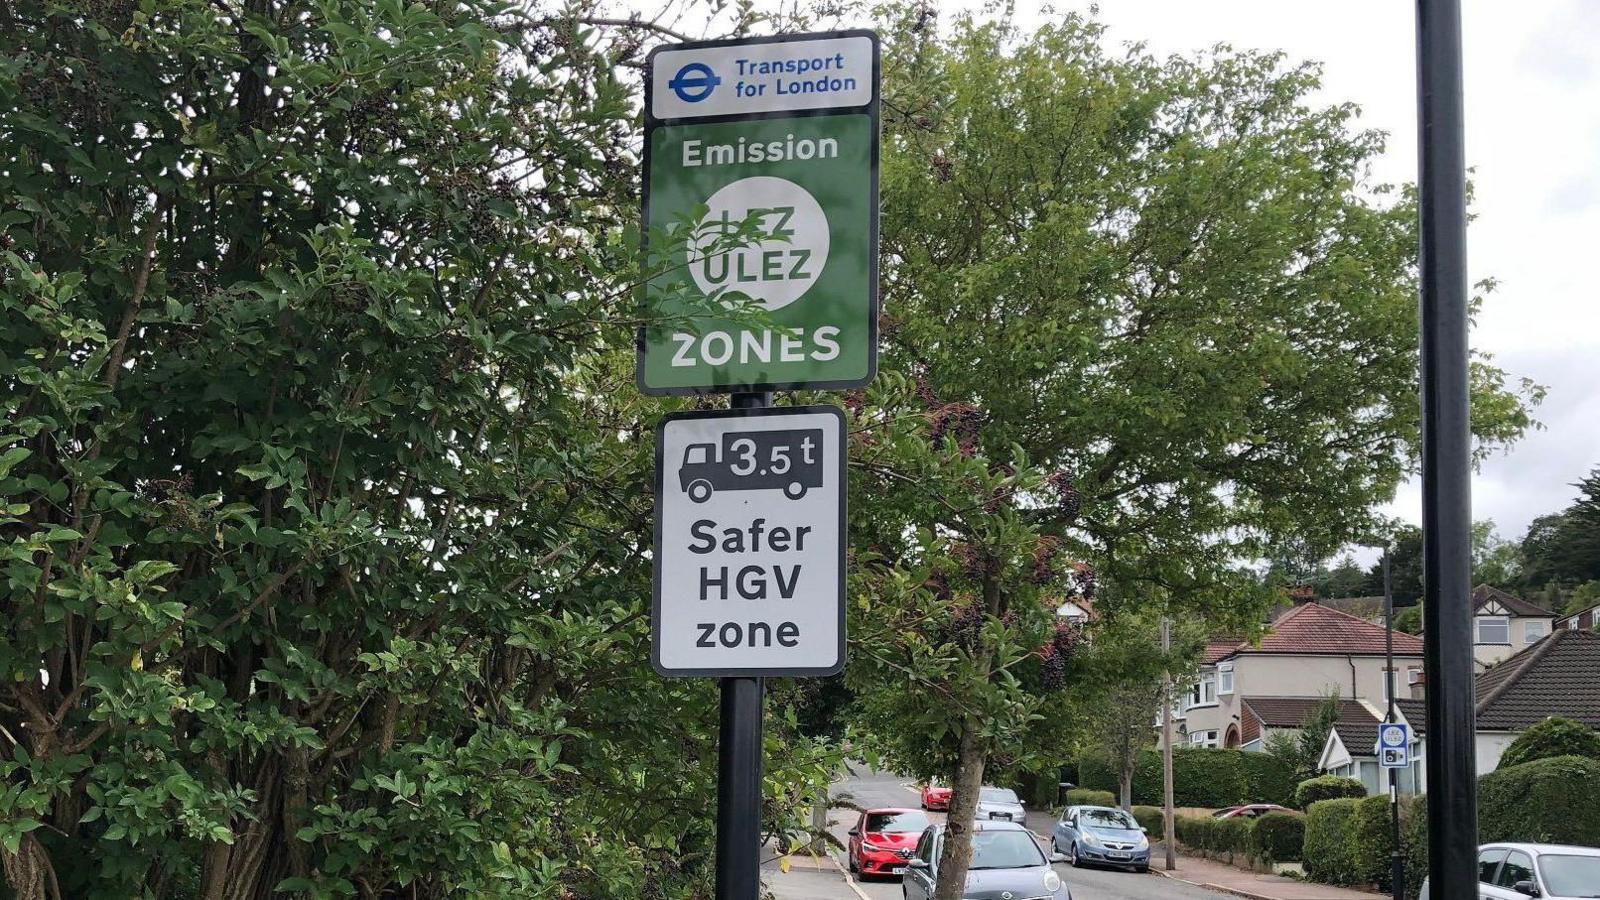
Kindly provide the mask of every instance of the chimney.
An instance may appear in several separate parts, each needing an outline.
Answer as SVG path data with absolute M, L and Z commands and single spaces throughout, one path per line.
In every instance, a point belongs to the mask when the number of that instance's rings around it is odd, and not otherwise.
M 1288 593 L 1290 598 L 1295 605 L 1300 605 L 1313 602 L 1317 599 L 1315 588 L 1309 585 L 1297 585 L 1289 589 Z
M 1425 672 L 1419 671 L 1416 674 L 1416 681 L 1409 685 L 1409 693 L 1410 699 L 1417 700 L 1426 700 L 1426 679 Z

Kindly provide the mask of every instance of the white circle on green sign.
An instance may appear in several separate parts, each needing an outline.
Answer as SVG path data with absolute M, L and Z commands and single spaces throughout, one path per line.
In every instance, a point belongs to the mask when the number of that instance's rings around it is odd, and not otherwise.
M 821 206 L 807 189 L 785 179 L 767 175 L 739 179 L 720 188 L 706 201 L 708 212 L 688 249 L 690 273 L 698 288 L 708 296 L 723 291 L 737 291 L 748 296 L 769 311 L 776 311 L 800 299 L 818 279 L 827 261 L 830 239 L 828 220 Z M 731 244 L 730 239 L 747 220 L 759 215 L 762 240 Z

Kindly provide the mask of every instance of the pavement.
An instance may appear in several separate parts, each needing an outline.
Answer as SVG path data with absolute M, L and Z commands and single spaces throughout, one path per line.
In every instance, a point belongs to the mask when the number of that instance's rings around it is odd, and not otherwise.
M 774 863 L 763 867 L 763 881 L 778 900 L 903 900 L 899 878 L 859 880 L 845 872 L 842 852 L 830 857 L 816 862 L 794 856 L 789 873 L 781 872 Z M 1071 890 L 1074 900 L 1230 900 L 1239 894 L 1165 877 L 1154 870 L 1147 874 L 1086 868 L 1077 870 L 1063 863 L 1054 867 Z M 846 792 L 859 807 L 917 807 L 919 798 L 915 787 L 905 778 L 889 773 L 863 771 L 835 785 L 835 797 Z M 1273 900 L 1319 900 L 1352 897 L 1374 900 L 1373 895 L 1343 892 L 1336 893 L 1252 895 Z M 836 809 L 830 815 L 830 832 L 843 843 L 857 814 L 849 809 Z M 1030 813 L 1027 826 L 1046 839 L 1055 820 L 1049 813 Z M 1185 867 L 1192 861 L 1180 860 L 1180 876 L 1219 877 L 1208 869 Z M 931 813 L 930 817 L 938 820 L 943 814 Z

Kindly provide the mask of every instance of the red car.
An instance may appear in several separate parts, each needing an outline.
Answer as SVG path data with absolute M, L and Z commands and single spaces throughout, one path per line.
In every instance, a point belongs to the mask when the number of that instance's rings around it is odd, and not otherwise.
M 895 808 L 883 808 L 864 811 L 849 832 L 848 865 L 851 872 L 866 875 L 903 875 L 907 863 L 923 830 L 930 825 L 928 817 L 918 810 Z
M 921 806 L 923 810 L 933 810 L 948 811 L 952 791 L 950 787 L 940 785 L 933 781 L 922 784 L 921 793 Z
M 1247 804 L 1219 810 L 1212 814 L 1214 818 L 1222 819 L 1240 817 L 1254 819 L 1271 812 L 1292 812 L 1294 811 L 1282 806 L 1273 804 Z

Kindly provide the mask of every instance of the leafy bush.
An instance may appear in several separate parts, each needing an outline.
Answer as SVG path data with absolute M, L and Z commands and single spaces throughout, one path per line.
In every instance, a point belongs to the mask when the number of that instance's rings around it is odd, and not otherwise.
M 1134 806 L 1132 813 L 1139 825 L 1147 830 L 1148 834 L 1154 838 L 1158 838 L 1164 834 L 1163 811 L 1161 807 L 1151 806 Z
M 1307 875 L 1314 880 L 1332 884 L 1354 884 L 1357 862 L 1352 856 L 1353 843 L 1349 838 L 1351 823 L 1362 800 L 1354 798 L 1337 798 L 1314 802 L 1306 813 L 1303 846 L 1303 855 Z
M 1355 813 L 1348 826 L 1349 854 L 1354 863 L 1353 880 L 1357 883 L 1378 883 L 1383 890 L 1389 890 L 1391 868 L 1391 854 L 1394 848 L 1392 835 L 1389 799 L 1387 795 L 1365 797 L 1358 801 Z
M 1303 781 L 1295 788 L 1294 801 L 1297 807 L 1308 810 L 1312 804 L 1324 800 L 1344 798 L 1363 798 L 1367 796 L 1367 789 L 1358 779 L 1332 775 L 1325 775 Z
M 1118 803 L 1116 796 L 1112 792 L 1079 788 L 1066 791 L 1064 797 L 1065 806 L 1083 805 L 1117 807 Z
M 1553 716 L 1531 727 L 1519 735 L 1506 750 L 1500 761 L 1500 768 L 1512 767 L 1537 760 L 1563 756 L 1576 756 L 1600 760 L 1600 732 L 1572 719 Z
M 1498 769 L 1479 780 L 1479 819 L 1480 839 L 1484 842 L 1510 840 L 1600 846 L 1600 762 L 1578 756 L 1564 756 Z
M 1201 748 L 1174 748 L 1174 804 L 1180 807 L 1217 808 L 1252 802 L 1289 803 L 1292 799 L 1292 777 L 1283 761 L 1268 754 L 1236 750 Z M 1158 805 L 1162 799 L 1162 765 L 1159 750 L 1142 752 L 1135 770 L 1132 799 L 1135 804 Z M 1102 758 L 1086 757 L 1079 761 L 1080 787 L 1116 793 L 1119 787 L 1116 771 Z
M 1251 827 L 1251 856 L 1273 862 L 1286 862 L 1302 860 L 1305 831 L 1305 816 L 1289 812 L 1270 812 L 1256 819 Z
M 1176 816 L 1175 821 L 1175 830 L 1178 841 L 1194 850 L 1236 854 L 1242 857 L 1251 854 L 1251 821 L 1244 818 L 1219 819 L 1202 816 Z

